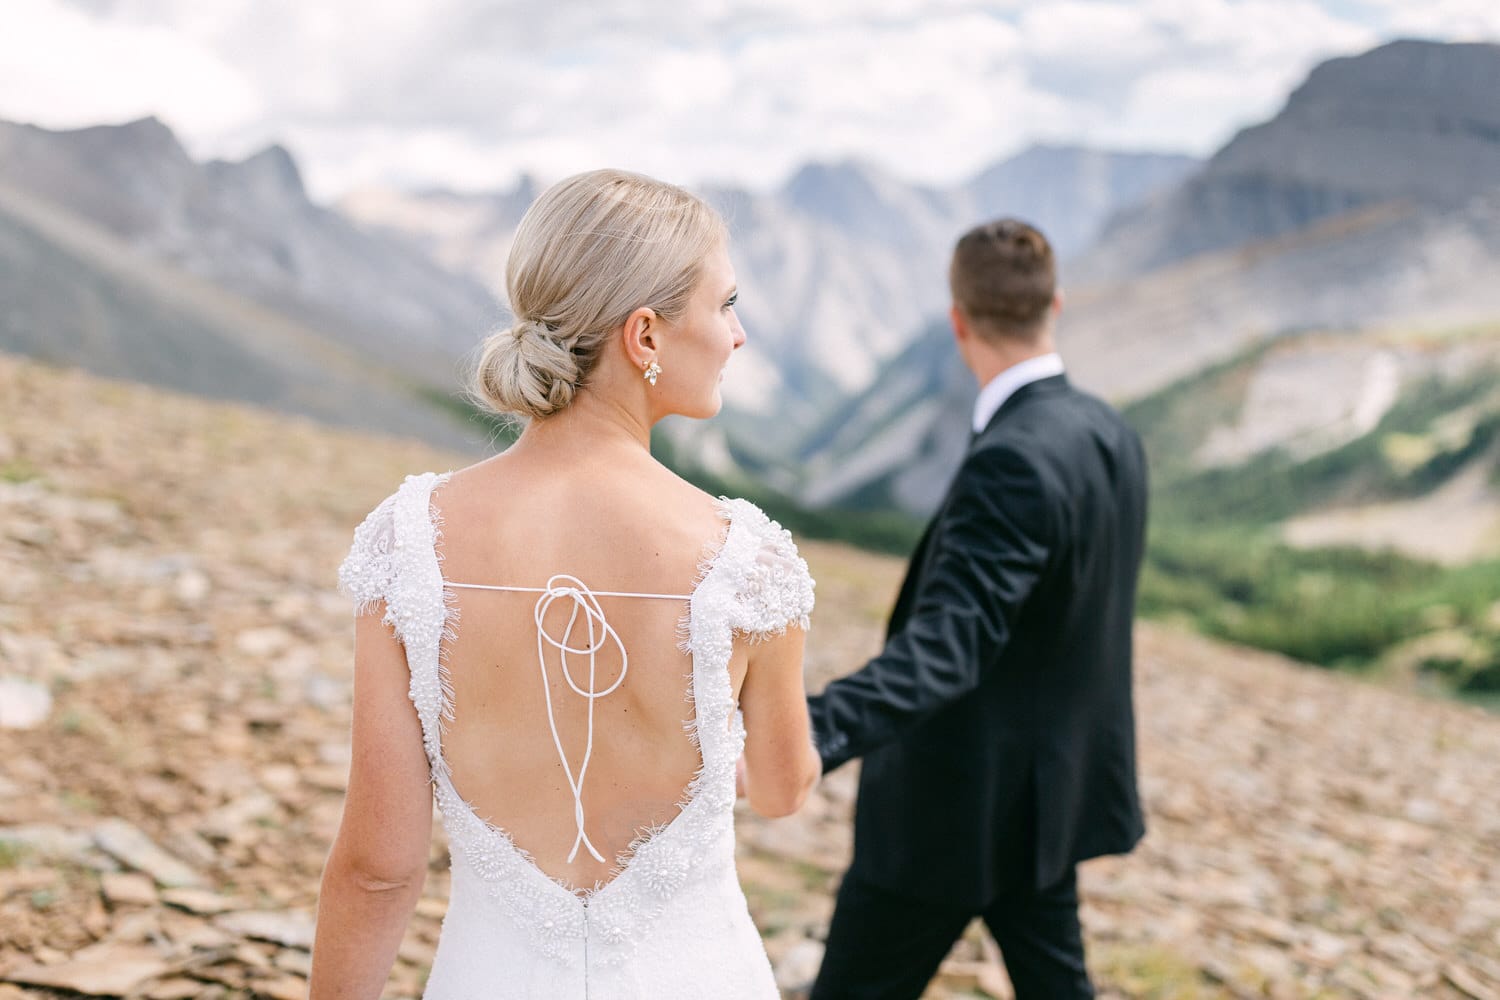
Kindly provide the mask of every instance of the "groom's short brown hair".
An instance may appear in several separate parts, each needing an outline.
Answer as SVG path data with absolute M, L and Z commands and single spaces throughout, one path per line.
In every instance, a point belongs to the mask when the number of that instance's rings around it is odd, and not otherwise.
M 1041 331 L 1056 294 L 1056 274 L 1053 250 L 1041 231 L 1017 219 L 1003 218 L 974 227 L 958 240 L 952 256 L 949 277 L 953 303 L 986 335 L 1029 339 Z

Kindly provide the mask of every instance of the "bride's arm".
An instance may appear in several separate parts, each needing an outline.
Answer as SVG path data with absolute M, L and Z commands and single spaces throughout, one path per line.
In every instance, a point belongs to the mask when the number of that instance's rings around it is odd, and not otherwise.
M 781 634 L 755 643 L 750 648 L 749 664 L 739 697 L 746 734 L 741 780 L 744 792 L 753 810 L 767 817 L 786 816 L 800 808 L 822 771 L 819 757 L 812 745 L 803 676 L 804 629 L 794 625 Z
M 424 884 L 429 850 L 432 810 L 429 772 L 419 720 L 407 693 L 409 674 L 403 649 L 382 621 L 383 602 L 356 618 L 354 687 L 351 767 L 342 821 L 321 880 L 309 999 L 380 998 L 408 922 Z

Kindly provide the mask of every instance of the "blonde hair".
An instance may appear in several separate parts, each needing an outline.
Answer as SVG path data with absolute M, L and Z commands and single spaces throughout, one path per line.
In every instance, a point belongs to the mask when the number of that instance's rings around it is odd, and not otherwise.
M 681 315 L 701 277 L 704 260 L 727 237 L 723 220 L 706 202 L 682 188 L 635 173 L 609 169 L 577 174 L 550 187 L 529 207 L 514 236 L 506 271 L 509 304 L 516 320 L 510 328 L 491 335 L 483 342 L 472 389 L 478 403 L 496 412 L 526 418 L 543 418 L 568 406 L 595 366 L 608 337 L 638 308 L 649 307 L 669 322 Z

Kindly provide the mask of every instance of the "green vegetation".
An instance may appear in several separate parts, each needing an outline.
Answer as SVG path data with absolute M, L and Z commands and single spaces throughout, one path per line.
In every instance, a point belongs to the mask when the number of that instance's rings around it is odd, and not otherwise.
M 1200 426 L 1203 407 L 1194 394 L 1180 389 L 1164 390 L 1163 397 L 1181 397 L 1178 409 L 1166 408 L 1154 397 L 1124 411 L 1146 441 L 1153 472 L 1153 500 L 1158 518 L 1172 524 L 1270 524 L 1312 508 L 1329 503 L 1422 496 L 1490 448 L 1500 431 L 1500 399 L 1496 399 L 1496 373 L 1486 371 L 1455 382 L 1432 381 L 1411 391 L 1387 413 L 1372 433 L 1304 461 L 1276 448 L 1237 466 L 1196 470 L 1190 463 L 1193 450 L 1182 438 L 1181 425 Z
M 1500 433 L 1500 378 L 1494 370 L 1478 370 L 1461 379 L 1431 380 L 1407 390 L 1372 432 L 1307 460 L 1277 449 L 1231 467 L 1198 469 L 1191 460 L 1211 426 L 1227 424 L 1237 412 L 1258 350 L 1186 380 L 1127 408 L 1124 414 L 1144 436 L 1153 472 L 1151 528 L 1139 602 L 1143 616 L 1181 620 L 1208 634 L 1336 669 L 1417 673 L 1467 697 L 1490 703 L 1500 694 L 1500 560 L 1451 569 L 1393 553 L 1346 548 L 1295 549 L 1280 541 L 1280 524 L 1292 516 L 1321 507 L 1423 496 L 1496 449 Z M 1491 476 L 1500 483 L 1500 461 Z
M 1144 1000 L 1206 1000 L 1239 995 L 1243 992 L 1215 983 L 1188 957 L 1159 946 L 1145 945 L 1105 944 L 1091 958 L 1099 981 L 1126 995 Z
M 1153 474 L 1159 480 L 1179 478 L 1192 470 L 1191 458 L 1203 444 L 1210 428 L 1231 422 L 1242 408 L 1254 367 L 1271 348 L 1270 342 L 1252 348 L 1223 362 L 1172 384 L 1123 408 L 1122 414 L 1146 442 L 1152 461 Z
M 1437 654 L 1414 650 L 1412 666 L 1457 691 L 1477 695 L 1500 690 L 1500 560 L 1450 569 L 1388 553 L 1349 549 L 1297 550 L 1280 543 L 1270 531 L 1173 526 L 1155 523 L 1141 582 L 1139 606 L 1143 616 L 1184 620 L 1212 636 L 1283 653 L 1305 661 L 1339 669 L 1367 670 L 1398 654 L 1402 646 L 1421 637 L 1442 633 L 1450 639 Z
M 0 871 L 19 867 L 31 852 L 29 846 L 19 841 L 0 839 Z
M 38 478 L 41 471 L 24 458 L 14 458 L 0 464 L 0 480 L 15 484 L 23 483 Z

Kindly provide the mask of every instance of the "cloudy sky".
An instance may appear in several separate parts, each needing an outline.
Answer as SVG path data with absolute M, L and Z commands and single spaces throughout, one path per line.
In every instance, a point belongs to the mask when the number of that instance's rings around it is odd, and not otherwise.
M 0 19 L 0 118 L 68 127 L 156 114 L 173 126 L 196 155 L 238 157 L 275 140 L 293 149 L 316 195 L 328 198 L 371 183 L 482 189 L 507 185 L 523 170 L 548 178 L 608 163 L 687 182 L 724 181 L 767 187 L 807 160 L 861 157 L 909 179 L 942 183 L 961 178 L 1033 141 L 1067 141 L 1126 148 L 1210 152 L 1239 127 L 1272 114 L 1312 65 L 1328 56 L 1355 53 L 1395 37 L 1500 41 L 1500 4 L 1492 0 L 1065 0 L 703 0 L 693 5 L 641 0 L 586 5 L 565 0 L 4 0 Z

